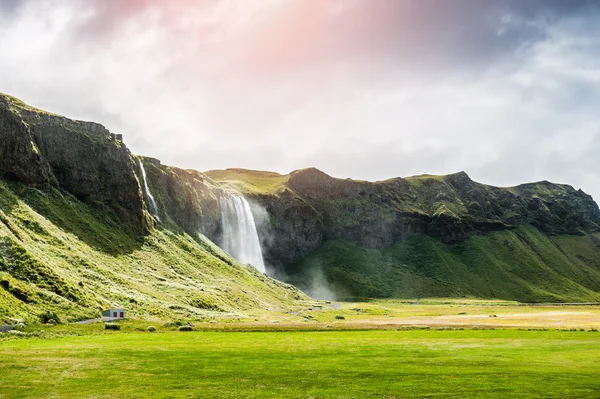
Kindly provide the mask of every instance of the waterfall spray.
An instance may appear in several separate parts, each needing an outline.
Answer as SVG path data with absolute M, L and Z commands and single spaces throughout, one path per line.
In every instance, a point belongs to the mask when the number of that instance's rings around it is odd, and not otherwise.
M 149 202 L 151 215 L 152 214 L 160 223 L 162 221 L 161 220 L 158 214 L 158 208 L 155 200 L 149 188 L 147 181 L 146 173 L 143 164 L 141 160 L 139 160 L 140 167 L 142 174 L 143 178 L 144 190 L 146 196 Z
M 265 268 L 258 236 L 254 219 L 248 203 L 243 197 L 235 195 L 222 196 L 220 200 L 223 232 L 222 248 L 241 263 L 250 264 L 263 273 L 265 273 Z

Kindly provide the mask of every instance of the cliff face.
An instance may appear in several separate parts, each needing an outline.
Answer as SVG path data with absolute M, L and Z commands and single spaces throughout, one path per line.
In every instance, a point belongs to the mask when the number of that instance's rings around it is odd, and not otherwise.
M 162 165 L 157 159 L 132 156 L 121 137 L 110 132 L 100 124 L 73 120 L 32 108 L 15 98 L 0 94 L 0 177 L 37 187 L 48 185 L 57 187 L 104 212 L 114 213 L 125 228 L 136 234 L 147 234 L 157 221 L 150 217 L 142 184 L 140 162 L 144 163 L 147 174 L 148 184 L 157 201 L 159 215 L 166 227 L 192 234 L 200 232 L 216 240 L 220 235 L 220 211 L 218 198 L 222 189 L 212 184 L 202 173 Z
M 327 240 L 341 240 L 367 248 L 382 249 L 415 236 L 427 235 L 448 244 L 459 243 L 470 234 L 513 229 L 523 224 L 530 224 L 551 235 L 566 234 L 582 235 L 600 231 L 600 209 L 590 196 L 569 186 L 542 182 L 507 188 L 492 187 L 472 181 L 464 172 L 446 176 L 420 176 L 405 178 L 396 178 L 379 182 L 369 182 L 334 178 L 316 169 L 307 169 L 293 172 L 272 191 L 266 193 L 240 185 L 235 187 L 247 190 L 246 194 L 263 205 L 271 217 L 271 231 L 266 246 L 267 260 L 276 265 L 297 263 Z M 217 180 L 231 182 L 248 176 L 232 169 L 226 180 L 222 171 L 206 172 Z
M 361 182 L 333 178 L 315 169 L 292 172 L 286 185 L 322 214 L 330 237 L 345 239 L 357 244 L 375 248 L 384 248 L 396 241 L 418 234 L 427 234 L 448 243 L 458 242 L 472 232 L 482 232 L 509 229 L 524 223 L 530 223 L 549 234 L 585 234 L 600 230 L 600 212 L 597 205 L 590 196 L 567 185 L 560 185 L 544 182 L 523 185 L 511 188 L 497 188 L 474 182 L 463 172 L 445 176 L 422 176 L 392 179 L 381 182 Z
M 474 182 L 463 172 L 445 176 L 419 176 L 372 182 L 338 179 L 313 168 L 275 177 L 262 173 L 236 169 L 205 172 L 216 182 L 244 193 L 266 209 L 270 220 L 260 226 L 266 261 L 274 267 L 277 275 L 311 292 L 317 276 L 339 294 L 354 296 L 450 296 L 473 295 L 530 301 L 593 300 L 600 297 L 600 252 L 599 245 L 600 209 L 590 196 L 569 186 L 542 182 L 507 188 L 494 187 Z M 488 274 L 497 280 L 491 281 L 484 278 Z
M 317 248 L 324 242 L 326 233 L 323 215 L 309 204 L 287 191 L 280 196 L 255 196 L 249 197 L 267 210 L 269 218 L 258 225 L 259 234 L 266 238 L 263 242 L 263 254 L 268 264 L 276 265 L 292 264 L 301 260 Z
M 159 160 L 147 157 L 136 157 L 136 171 L 141 181 L 142 177 L 139 162 L 142 162 L 147 174 L 147 183 L 157 203 L 159 217 L 165 226 L 176 230 L 181 229 L 191 235 L 200 232 L 216 242 L 220 240 L 221 224 L 221 218 L 219 200 L 222 190 L 209 178 L 200 172 L 162 165 Z
M 39 184 L 43 184 L 51 181 L 51 174 L 47 164 L 44 161 L 33 140 L 29 127 L 15 111 L 11 98 L 0 95 L 0 176 L 34 185 Z
M 501 188 L 473 182 L 465 172 L 444 176 L 426 175 L 372 182 L 334 178 L 312 167 L 285 175 L 269 172 L 229 169 L 203 173 L 162 165 L 157 159 L 132 156 L 120 138 L 96 123 L 76 121 L 32 108 L 12 97 L 0 95 L 0 178 L 17 181 L 33 189 L 60 188 L 104 213 L 115 215 L 120 227 L 134 235 L 149 235 L 159 223 L 159 229 L 197 238 L 199 232 L 218 244 L 222 237 L 220 197 L 227 192 L 238 192 L 245 196 L 253 208 L 265 259 L 275 275 L 309 290 L 316 274 L 339 292 L 362 296 L 469 295 L 524 300 L 590 300 L 600 293 L 600 210 L 590 196 L 570 186 L 543 182 Z M 157 219 L 148 213 L 149 196 L 144 193 L 140 163 L 144 163 L 148 186 L 156 202 Z M 489 264 L 494 266 L 495 278 L 510 283 L 500 288 L 480 289 L 486 284 L 491 285 Z M 217 258 L 229 262 L 220 253 Z
M 0 94 L 0 325 L 14 319 L 37 320 L 37 315 L 46 310 L 56 312 L 64 321 L 98 317 L 105 307 L 125 307 L 137 317 L 170 319 L 180 317 L 209 320 L 227 318 L 258 320 L 272 311 L 288 312 L 307 298 L 296 288 L 266 277 L 253 268 L 241 265 L 198 232 L 218 240 L 220 233 L 219 196 L 222 190 L 201 173 L 162 165 L 158 160 L 132 156 L 119 135 L 112 134 L 99 124 L 73 120 L 32 108 L 14 98 Z M 144 163 L 148 178 L 147 182 L 156 200 L 160 221 L 148 212 L 149 197 L 143 195 L 140 162 Z
M 101 210 L 112 212 L 130 229 L 137 234 L 147 233 L 153 224 L 146 213 L 140 185 L 135 173 L 131 155 L 120 136 L 111 133 L 101 125 L 90 122 L 77 121 L 51 114 L 32 108 L 9 96 L 0 95 L 0 174 L 6 178 L 37 186 L 47 184 L 57 186 Z

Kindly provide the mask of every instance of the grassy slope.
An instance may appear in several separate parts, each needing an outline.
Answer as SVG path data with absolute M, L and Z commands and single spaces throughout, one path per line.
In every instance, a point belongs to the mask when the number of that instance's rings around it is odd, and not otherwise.
M 298 265 L 289 280 L 302 285 L 302 281 L 310 281 L 310 275 L 321 269 L 332 288 L 340 295 L 359 297 L 388 297 L 411 298 L 428 296 L 441 297 L 475 296 L 481 298 L 498 298 L 528 302 L 575 302 L 600 301 L 600 249 L 591 237 L 565 236 L 549 237 L 530 226 L 525 225 L 515 230 L 490 233 L 486 235 L 473 235 L 458 245 L 447 245 L 427 236 L 416 237 L 381 251 L 366 249 L 340 241 L 329 241 Z
M 65 320 L 99 317 L 101 308 L 112 306 L 125 306 L 132 316 L 167 319 L 181 317 L 208 319 L 215 317 L 228 317 L 235 318 L 260 317 L 261 309 L 286 309 L 295 305 L 295 298 L 301 297 L 296 289 L 266 278 L 253 269 L 239 265 L 203 237 L 193 238 L 185 234 L 176 234 L 168 230 L 155 229 L 150 236 L 137 239 L 123 232 L 110 215 L 100 212 L 53 188 L 35 189 L 0 181 L 0 324 L 10 317 L 30 319 L 43 310 L 54 310 Z
M 401 398 L 424 397 L 457 398 L 596 398 L 600 387 L 600 342 L 593 332 L 493 331 L 465 330 L 461 331 L 278 332 L 274 333 L 117 333 L 46 340 L 32 339 L 3 342 L 0 348 L 0 398 L 18 399 L 48 397 L 60 399 L 77 398 L 190 398 Z
M 56 114 L 43 110 L 33 107 L 27 104 L 20 99 L 10 95 L 0 92 L 0 97 L 5 98 L 12 108 L 18 111 L 21 110 L 46 115 L 62 117 L 61 115 Z
M 283 188 L 285 183 L 288 179 L 290 175 L 281 175 L 275 172 L 257 171 L 233 168 L 224 170 L 213 170 L 204 173 L 215 181 L 225 186 L 233 189 L 242 193 L 272 194 L 276 194 Z

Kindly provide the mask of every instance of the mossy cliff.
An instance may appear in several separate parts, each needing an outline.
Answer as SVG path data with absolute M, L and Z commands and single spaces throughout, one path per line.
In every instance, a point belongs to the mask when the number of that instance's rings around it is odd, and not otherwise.
M 143 180 L 139 164 L 142 162 L 147 175 L 147 183 L 156 201 L 158 214 L 163 225 L 171 229 L 184 231 L 191 235 L 200 232 L 208 236 L 214 237 L 220 230 L 220 214 L 219 197 L 224 191 L 204 174 L 193 170 L 186 170 L 170 166 L 162 165 L 160 161 L 153 158 L 139 156 L 135 158 L 138 165 L 136 172 L 140 181 Z
M 268 318 L 269 310 L 287 311 L 301 305 L 307 298 L 295 287 L 267 278 L 251 267 L 238 264 L 203 235 L 203 228 L 213 233 L 218 232 L 220 220 L 218 197 L 220 190 L 200 173 L 161 165 L 157 160 L 132 156 L 120 137 L 97 124 L 72 120 L 32 108 L 11 96 L 0 95 L 0 325 L 15 319 L 33 320 L 40 312 L 49 310 L 57 313 L 63 321 L 99 317 L 103 308 L 114 306 L 125 307 L 132 317 L 167 319 L 183 317 L 207 320 Z M 140 159 L 144 162 L 148 175 L 148 183 L 157 199 L 161 223 L 149 214 L 141 184 Z
M 221 185 L 237 188 L 265 208 L 269 216 L 261 228 L 266 259 L 281 277 L 313 293 L 312 286 L 324 284 L 339 295 L 388 297 L 469 296 L 537 301 L 600 301 L 600 209 L 590 196 L 567 185 L 540 182 L 507 188 L 494 187 L 472 181 L 465 172 L 444 176 L 427 175 L 373 182 L 333 178 L 313 167 L 283 175 L 236 169 L 205 172 Z
M 90 122 L 77 121 L 35 109 L 12 97 L 0 94 L 0 176 L 34 186 L 52 185 L 69 192 L 77 198 L 102 210 L 113 213 L 129 228 L 136 234 L 144 234 L 149 231 L 152 223 L 144 211 L 144 203 L 139 183 L 134 172 L 134 164 L 130 152 L 124 144 L 120 135 L 112 134 L 101 125 Z
M 600 301 L 600 210 L 590 196 L 567 185 L 539 182 L 504 189 L 474 182 L 463 172 L 445 176 L 427 175 L 370 182 L 334 178 L 312 167 L 287 174 L 239 169 L 200 172 L 163 165 L 156 159 L 132 155 L 119 137 L 96 123 L 76 121 L 35 109 L 10 96 L 0 94 L 0 272 L 4 273 L 0 293 L 0 308 L 15 312 L 32 312 L 46 308 L 77 316 L 96 315 L 102 306 L 127 304 L 139 314 L 164 315 L 170 311 L 190 315 L 207 311 L 240 312 L 262 307 L 286 309 L 304 297 L 292 287 L 274 281 L 238 264 L 213 244 L 222 238 L 220 198 L 225 192 L 238 192 L 248 198 L 254 211 L 265 256 L 273 274 L 314 294 L 331 291 L 338 296 L 394 297 L 471 296 L 528 301 Z M 149 211 L 149 198 L 143 191 L 142 162 L 157 209 Z

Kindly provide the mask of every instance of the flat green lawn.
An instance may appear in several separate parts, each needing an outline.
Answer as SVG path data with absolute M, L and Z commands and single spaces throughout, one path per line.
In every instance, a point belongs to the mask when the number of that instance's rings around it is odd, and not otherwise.
M 122 332 L 50 339 L 37 338 L 0 341 L 0 398 L 354 398 L 400 398 L 423 397 L 450 398 L 600 398 L 600 333 L 587 332 L 495 330 L 416 330 L 409 331 L 254 332 L 242 333 L 205 332 L 129 333 Z

